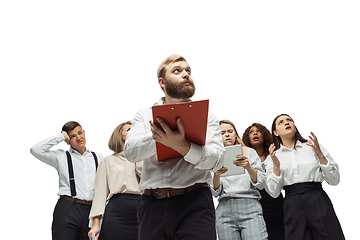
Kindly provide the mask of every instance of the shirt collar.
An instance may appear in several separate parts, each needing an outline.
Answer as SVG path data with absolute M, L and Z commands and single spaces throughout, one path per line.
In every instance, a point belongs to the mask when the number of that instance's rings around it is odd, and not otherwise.
M 160 98 L 157 102 L 153 104 L 153 106 L 164 105 L 165 97 L 161 97 L 163 98 Z M 193 100 L 189 99 L 185 102 L 190 102 Z
M 69 151 L 71 153 L 76 153 L 80 155 L 81 154 L 70 146 Z M 85 153 L 90 153 L 90 151 L 87 146 L 86 149 L 83 155 L 87 154 Z
M 114 155 L 118 156 L 125 157 L 124 152 L 125 151 L 120 151 L 122 152 L 114 153 Z
M 120 158 L 120 159 L 124 161 L 128 161 L 125 156 L 124 153 L 124 151 L 118 153 L 114 153 L 114 156 L 116 156 Z
M 292 151 L 294 148 L 290 149 L 286 147 L 281 144 L 280 143 L 280 148 L 282 152 L 287 151 Z M 302 147 L 302 145 L 300 141 L 298 139 L 295 144 L 295 148 L 301 147 Z

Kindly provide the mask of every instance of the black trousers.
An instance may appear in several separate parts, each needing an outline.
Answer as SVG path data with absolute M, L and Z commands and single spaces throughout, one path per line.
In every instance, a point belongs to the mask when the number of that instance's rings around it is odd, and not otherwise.
M 181 195 L 168 198 L 159 199 L 145 195 L 141 196 L 138 209 L 139 231 L 139 240 L 170 240 L 174 239 L 199 240 L 216 240 L 215 219 L 215 210 L 212 195 L 209 188 L 201 188 Z
M 88 227 L 89 221 L 89 214 L 92 206 L 71 202 L 63 199 L 59 199 L 55 207 L 53 215 L 52 232 L 52 240 L 88 240 L 88 231 L 91 229 Z
M 285 240 L 284 219 L 283 203 L 284 201 L 282 194 L 280 194 L 278 198 L 273 198 L 267 193 L 265 189 L 259 191 L 262 197 L 260 200 L 263 210 L 263 217 L 265 221 L 268 234 L 268 240 Z
M 137 206 L 139 202 L 140 195 L 130 194 L 117 194 L 113 195 L 106 206 L 101 231 L 99 236 L 99 240 L 138 240 L 138 231 L 137 210 Z
M 286 194 L 284 206 L 285 230 L 285 236 L 287 240 L 340 240 L 345 239 L 344 235 L 330 199 L 322 188 L 320 183 L 308 182 L 310 183 L 299 183 L 284 187 Z

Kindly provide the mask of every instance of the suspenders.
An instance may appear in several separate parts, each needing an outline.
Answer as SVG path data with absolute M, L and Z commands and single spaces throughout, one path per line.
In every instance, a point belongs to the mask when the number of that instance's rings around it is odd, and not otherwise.
M 68 167 L 69 176 L 70 184 L 71 196 L 74 197 L 76 196 L 76 193 L 75 182 L 73 168 L 72 159 L 70 153 L 67 151 L 66 151 Z M 97 157 L 95 153 L 91 151 L 92 154 L 94 158 L 96 170 L 97 170 L 98 165 L 98 161 Z

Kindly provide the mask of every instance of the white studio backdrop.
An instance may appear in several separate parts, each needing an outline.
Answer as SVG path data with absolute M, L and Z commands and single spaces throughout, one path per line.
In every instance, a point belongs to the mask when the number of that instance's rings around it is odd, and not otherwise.
M 210 99 L 210 108 L 219 119 L 228 119 L 234 122 L 240 134 L 255 121 L 270 128 L 273 118 L 282 112 L 291 115 L 301 134 L 306 138 L 312 130 L 340 166 L 341 182 L 335 187 L 323 184 L 333 203 L 346 237 L 350 239 L 357 239 L 356 218 L 360 213 L 356 198 L 357 194 L 359 119 L 359 72 L 360 40 L 359 27 L 360 21 L 358 1 L 103 1 L 15 1 L 0 2 L 0 34 L 1 124 L 2 128 L 1 149 L 3 166 L 1 175 L 2 191 L 2 224 L 4 232 L 10 233 L 18 239 L 27 237 L 50 240 L 52 213 L 57 200 L 58 182 L 57 171 L 34 158 L 29 151 L 30 147 L 41 140 L 59 133 L 63 124 L 70 120 L 78 121 L 86 131 L 87 146 L 105 156 L 113 153 L 107 147 L 108 140 L 114 128 L 120 123 L 131 119 L 139 109 L 149 107 L 163 95 L 156 78 L 156 70 L 162 60 L 172 54 L 179 54 L 185 57 L 192 68 L 192 74 L 197 89 L 193 100 Z M 69 148 L 64 142 L 54 148 Z

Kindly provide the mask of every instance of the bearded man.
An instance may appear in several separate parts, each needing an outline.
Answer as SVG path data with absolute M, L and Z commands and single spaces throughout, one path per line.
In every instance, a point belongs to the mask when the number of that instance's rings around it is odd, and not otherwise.
M 208 185 L 212 182 L 211 171 L 216 171 L 222 167 L 224 150 L 219 123 L 215 115 L 209 111 L 205 146 L 200 146 L 189 141 L 185 137 L 185 132 L 180 118 L 177 122 L 178 130 L 173 131 L 159 118 L 157 119 L 163 128 L 156 126 L 153 121 L 151 107 L 139 111 L 132 121 L 131 131 L 129 131 L 125 144 L 125 156 L 131 162 L 143 161 L 143 169 L 139 187 L 143 194 L 138 205 L 139 240 L 183 239 L 216 240 L 215 219 L 215 212 L 212 195 Z M 195 94 L 195 86 L 191 74 L 191 69 L 184 57 L 177 55 L 171 55 L 162 62 L 158 69 L 158 83 L 166 95 L 154 105 L 172 104 L 191 101 L 190 98 Z M 179 152 L 183 156 L 168 160 L 158 163 L 156 151 L 156 141 L 161 143 Z

